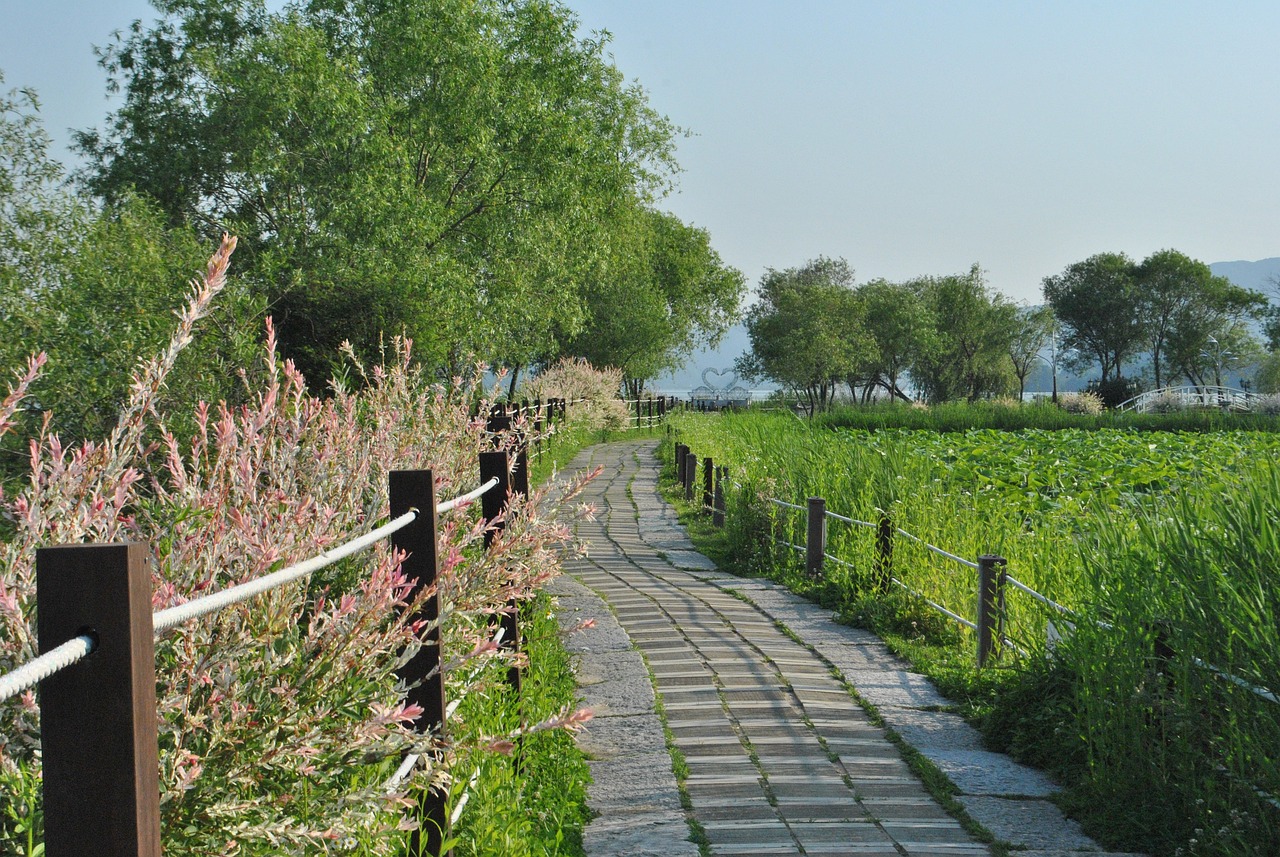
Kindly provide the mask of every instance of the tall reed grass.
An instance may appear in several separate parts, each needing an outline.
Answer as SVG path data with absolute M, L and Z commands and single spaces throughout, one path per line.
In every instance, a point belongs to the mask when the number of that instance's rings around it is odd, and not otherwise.
M 1270 854 L 1280 832 L 1275 756 L 1280 707 L 1210 669 L 1261 687 L 1280 689 L 1280 583 L 1275 572 L 1280 526 L 1280 438 L 1268 432 L 1165 433 L 1104 430 L 940 431 L 828 429 L 806 425 L 786 414 L 683 415 L 673 421 L 679 440 L 731 469 L 729 540 L 742 567 L 785 577 L 836 607 L 896 633 L 916 634 L 927 624 L 930 640 L 964 650 L 926 666 L 959 693 L 980 695 L 988 729 L 1003 745 L 1052 768 L 1069 781 L 1069 799 L 1093 830 L 1113 844 L 1163 854 Z M 1007 556 L 1011 575 L 1076 612 L 1071 618 L 1010 590 L 1008 634 L 1025 655 L 1007 646 L 994 674 L 956 668 L 972 659 L 973 637 L 902 591 L 877 597 L 875 532 L 830 520 L 828 552 L 849 564 L 828 563 L 823 582 L 805 581 L 794 551 L 777 545 L 775 538 L 803 544 L 803 516 L 764 500 L 771 496 L 801 505 L 806 496 L 823 496 L 830 511 L 874 523 L 882 511 L 898 526 L 969 561 L 987 552 Z M 894 543 L 893 572 L 910 587 L 972 620 L 976 611 L 975 573 L 899 536 Z M 1050 620 L 1068 638 L 1049 651 L 1047 632 Z

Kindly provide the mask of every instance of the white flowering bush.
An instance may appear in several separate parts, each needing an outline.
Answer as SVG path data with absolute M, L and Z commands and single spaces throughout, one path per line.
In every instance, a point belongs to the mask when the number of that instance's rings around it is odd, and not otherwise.
M 1104 406 L 1102 399 L 1096 394 L 1088 392 L 1072 392 L 1059 395 L 1059 406 L 1066 412 L 1075 414 L 1098 415 L 1102 413 Z
M 227 238 L 199 280 L 167 351 L 139 367 L 117 427 L 105 441 L 66 448 L 46 429 L 31 444 L 28 483 L 0 500 L 11 534 L 0 547 L 0 673 L 35 656 L 35 551 L 42 546 L 141 539 L 150 545 L 155 559 L 154 606 L 158 610 L 292 564 L 369 529 L 387 516 L 389 470 L 432 467 L 442 500 L 478 484 L 477 453 L 489 443 L 471 411 L 481 376 L 435 384 L 411 362 L 411 342 L 397 341 L 385 366 L 352 365 L 365 385 L 317 397 L 290 363 L 279 358 L 270 324 L 261 365 L 244 372 L 248 405 L 199 405 L 192 438 L 175 438 L 155 405 L 178 356 L 224 283 L 235 240 Z M 164 850 L 171 855 L 315 853 L 394 853 L 401 829 L 414 825 L 411 793 L 430 783 L 447 784 L 452 754 L 410 726 L 420 711 L 408 705 L 395 669 L 419 647 L 422 635 L 398 561 L 385 542 L 370 551 L 211 617 L 187 623 L 157 640 L 156 655 Z M 477 503 L 442 517 L 439 535 L 441 618 L 449 699 L 465 698 L 478 663 L 508 657 L 492 644 L 489 617 L 512 599 L 526 599 L 558 570 L 557 552 L 569 539 L 569 530 L 553 518 L 579 487 L 571 484 L 556 497 L 538 496 L 513 504 L 504 530 L 487 551 L 480 549 L 485 529 Z M 36 853 L 39 837 L 39 706 L 31 691 L 0 707 L 0 853 Z M 38 355 L 19 373 L 0 405 L 0 436 L 13 428 L 25 395 L 46 361 Z M 388 795 L 381 784 L 408 751 L 424 754 L 410 778 Z M 576 727 L 588 715 L 567 710 L 524 728 Z M 472 739 L 502 752 L 510 734 Z
M 566 416 L 570 425 L 581 425 L 589 429 L 603 429 L 614 430 L 626 427 L 630 419 L 630 412 L 619 396 L 623 379 L 621 370 L 612 367 L 596 368 L 583 358 L 566 357 L 545 368 L 522 386 L 522 395 L 529 399 L 562 398 L 569 402 Z

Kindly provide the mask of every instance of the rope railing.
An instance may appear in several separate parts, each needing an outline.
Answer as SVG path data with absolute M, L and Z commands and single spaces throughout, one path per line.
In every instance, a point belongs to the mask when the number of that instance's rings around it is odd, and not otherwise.
M 418 517 L 417 509 L 402 515 L 370 532 L 303 562 L 206 596 L 154 612 L 153 627 L 156 636 L 187 622 L 222 610 L 299 579 L 364 550 L 404 528 Z M 78 636 L 46 652 L 8 673 L 0 677 L 0 702 L 36 685 L 41 681 L 78 662 L 92 652 L 96 644 L 93 637 L 87 634 Z M 494 477 L 474 490 L 437 505 L 437 514 L 443 514 L 478 498 L 499 483 Z
M 979 568 L 978 564 L 960 557 L 941 548 L 931 544 L 901 528 L 895 527 L 895 532 L 921 545 L 927 549 L 935 553 L 960 564 L 975 570 Z
M 96 645 L 92 636 L 85 634 L 76 637 L 27 662 L 21 666 L 0 677 L 0 702 L 33 687 L 43 680 L 76 663 L 92 652 Z
M 896 577 L 891 577 L 890 582 L 899 587 L 911 595 L 923 601 L 937 611 L 949 617 L 972 630 L 977 630 L 977 624 L 955 613 L 930 599 L 922 593 L 912 588 Z
M 827 510 L 824 514 L 829 518 L 853 525 L 869 528 L 876 528 L 877 524 L 856 519 L 849 517 Z

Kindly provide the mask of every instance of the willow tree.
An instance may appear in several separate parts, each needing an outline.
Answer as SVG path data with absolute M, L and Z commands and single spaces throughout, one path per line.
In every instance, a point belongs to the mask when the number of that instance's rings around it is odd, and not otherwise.
M 586 319 L 583 285 L 598 273 L 614 207 L 649 201 L 666 190 L 673 172 L 673 127 L 650 107 L 642 90 L 627 83 L 605 56 L 605 36 L 580 38 L 571 12 L 549 0 L 310 0 L 269 7 L 260 0 L 153 0 L 162 17 L 148 26 L 138 21 L 100 56 L 123 101 L 104 131 L 79 134 L 86 186 L 108 201 L 134 190 L 156 201 L 170 221 L 242 235 L 243 274 L 261 292 L 276 317 L 283 346 L 308 372 L 324 375 L 339 343 L 349 338 L 360 352 L 375 352 L 384 333 L 405 331 L 415 339 L 419 357 L 446 368 L 473 356 L 516 367 L 547 355 Z

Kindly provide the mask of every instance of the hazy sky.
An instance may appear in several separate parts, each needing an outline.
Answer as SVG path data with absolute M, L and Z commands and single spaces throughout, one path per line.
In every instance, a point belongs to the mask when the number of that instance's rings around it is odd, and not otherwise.
M 609 29 L 618 68 L 647 87 L 653 106 L 693 134 L 679 145 L 680 191 L 664 204 L 683 218 L 709 229 L 723 258 L 756 282 L 766 267 L 791 267 L 820 254 L 846 257 L 862 280 L 958 272 L 978 261 L 995 287 L 1019 300 L 1038 301 L 1040 279 L 1096 252 L 1116 249 L 1137 258 L 1169 246 L 1208 262 L 1280 256 L 1279 83 L 1280 3 L 1146 2 L 861 2 L 834 0 L 569 0 L 586 30 Z M 0 64 L 8 87 L 33 86 L 41 96 L 48 129 L 62 142 L 67 128 L 99 125 L 106 111 L 104 80 L 89 46 L 106 43 L 112 30 L 154 14 L 143 0 L 2 0 L 5 25 L 0 31 Z

